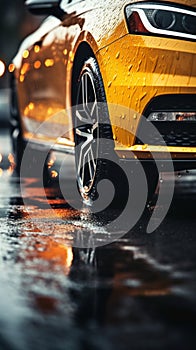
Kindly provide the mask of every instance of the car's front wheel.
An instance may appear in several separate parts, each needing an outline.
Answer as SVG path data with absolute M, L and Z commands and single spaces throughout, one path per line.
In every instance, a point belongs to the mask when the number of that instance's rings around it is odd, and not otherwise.
M 98 185 L 101 180 L 106 179 L 112 182 L 114 189 L 114 196 L 111 202 L 119 205 L 119 207 L 126 204 L 129 194 L 130 179 L 127 178 L 126 173 L 119 163 L 114 151 L 114 144 L 109 116 L 102 77 L 96 59 L 91 57 L 83 65 L 77 78 L 75 99 L 74 116 L 73 124 L 74 126 L 75 152 L 76 174 L 78 189 L 84 201 L 92 205 L 99 196 Z M 158 178 L 158 173 L 152 169 L 145 169 L 145 172 L 148 184 L 148 199 L 150 199 L 155 189 Z M 107 187 L 105 195 L 109 197 L 111 193 L 107 193 Z M 134 173 L 131 177 L 134 179 Z
M 75 156 L 77 183 L 79 191 L 84 201 L 89 202 L 92 204 L 99 196 L 97 188 L 99 181 L 103 179 L 111 179 L 110 171 L 112 166 L 111 155 L 112 153 L 114 157 L 114 145 L 112 135 L 112 131 L 109 119 L 104 88 L 102 79 L 97 62 L 94 58 L 89 58 L 84 64 L 78 77 L 76 85 L 77 89 L 76 98 L 76 104 L 74 112 L 74 125 L 75 147 Z M 115 187 L 116 187 L 114 181 L 112 181 Z

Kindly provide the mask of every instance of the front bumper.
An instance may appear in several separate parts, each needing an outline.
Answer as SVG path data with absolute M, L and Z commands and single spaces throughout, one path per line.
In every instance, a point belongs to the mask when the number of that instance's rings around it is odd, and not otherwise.
M 163 104 L 166 110 L 192 111 L 196 111 L 193 105 L 189 108 L 191 96 L 195 96 L 196 90 L 196 62 L 195 58 L 196 46 L 195 42 L 177 39 L 135 35 L 128 34 L 113 43 L 99 52 L 99 61 L 105 87 L 107 101 L 109 105 L 116 104 L 117 108 L 111 108 L 114 112 L 110 113 L 110 117 L 113 131 L 116 149 L 122 148 L 123 152 L 123 156 L 127 157 L 127 153 L 134 151 L 138 157 L 149 158 L 148 152 L 143 150 L 137 142 L 136 138 L 140 126 L 141 116 L 147 117 L 147 112 L 149 105 L 161 96 L 164 98 L 156 101 Z M 188 146 L 193 146 L 193 152 L 190 148 L 182 147 L 187 145 L 179 142 L 177 145 L 180 149 L 170 148 L 172 158 L 195 159 L 196 144 L 192 143 Z M 160 149 L 155 153 L 164 158 L 163 151 Z M 176 146 L 176 143 L 170 143 L 169 146 Z M 151 145 L 160 146 L 162 145 L 157 143 Z M 144 143 L 151 144 L 150 140 Z
M 155 146 L 149 145 L 143 144 L 145 145 L 135 145 L 130 147 L 126 149 L 123 147 L 116 147 L 115 151 L 120 159 L 126 161 L 139 161 L 142 163 L 150 164 L 153 163 L 159 164 L 159 165 L 163 171 L 168 171 L 168 169 L 171 169 L 171 161 L 175 170 L 194 169 L 196 168 L 196 147 L 180 147 Z

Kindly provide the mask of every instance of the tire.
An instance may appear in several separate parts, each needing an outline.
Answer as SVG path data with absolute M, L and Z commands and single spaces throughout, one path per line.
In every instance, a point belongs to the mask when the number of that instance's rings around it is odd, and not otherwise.
M 158 184 L 159 178 L 159 173 L 155 163 L 150 165 L 143 166 L 147 182 L 148 186 L 147 203 L 148 207 L 150 208 L 151 205 L 155 205 L 156 201 L 155 192 Z
M 100 181 L 106 179 L 113 183 L 115 195 L 111 202 L 113 204 L 118 202 L 122 196 L 122 186 L 119 186 L 119 175 L 124 183 L 124 188 L 128 185 L 126 178 L 118 164 L 117 157 L 114 152 L 114 143 L 112 135 L 112 129 L 110 123 L 103 82 L 96 58 L 90 57 L 83 65 L 77 79 L 74 118 L 73 123 L 74 127 L 75 151 L 76 174 L 78 190 L 84 202 L 91 205 L 100 197 L 97 188 Z M 105 196 L 107 197 L 108 193 L 106 188 Z M 103 191 L 102 198 L 105 202 L 103 198 Z M 120 191 L 121 196 L 119 197 Z

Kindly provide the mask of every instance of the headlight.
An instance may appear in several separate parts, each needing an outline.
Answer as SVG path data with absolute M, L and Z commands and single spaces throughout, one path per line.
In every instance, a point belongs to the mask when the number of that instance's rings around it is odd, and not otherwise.
M 183 38 L 191 40 L 196 40 L 196 12 L 185 7 L 181 8 L 176 5 L 168 5 L 170 4 L 139 2 L 141 3 L 130 4 L 125 7 L 125 15 L 129 32 L 133 34 L 161 35 Z

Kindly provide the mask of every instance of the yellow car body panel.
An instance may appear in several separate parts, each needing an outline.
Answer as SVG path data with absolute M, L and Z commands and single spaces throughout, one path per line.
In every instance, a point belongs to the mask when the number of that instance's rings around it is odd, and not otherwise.
M 55 140 L 55 136 L 59 134 L 65 124 L 70 131 L 66 136 L 73 143 L 72 120 L 64 111 L 72 105 L 71 97 L 72 79 L 75 59 L 78 49 L 82 43 L 86 43 L 92 51 L 97 60 L 103 80 L 107 101 L 109 105 L 111 123 L 116 152 L 129 159 L 129 155 L 134 150 L 138 157 L 144 157 L 145 151 L 148 157 L 149 149 L 135 144 L 135 136 L 142 115 L 146 107 L 153 98 L 163 95 L 184 94 L 196 94 L 196 42 L 176 38 L 129 34 L 124 13 L 126 5 L 137 1 L 95 1 L 88 1 L 74 2 L 68 5 L 66 1 L 62 1 L 62 8 L 73 14 L 68 18 L 64 22 L 52 17 L 22 45 L 13 62 L 16 66 L 15 75 L 17 82 L 20 114 L 22 119 L 24 136 L 28 139 L 32 137 L 42 140 Z M 196 147 L 179 147 L 168 148 L 174 158 L 180 154 L 191 159 L 195 159 Z M 171 3 L 196 8 L 195 0 L 175 0 Z M 36 130 L 40 124 L 53 116 L 53 121 L 49 123 L 47 130 L 41 130 L 36 134 Z M 121 111 L 112 107 L 115 104 L 123 107 Z M 126 113 L 121 113 L 124 107 Z M 169 4 L 166 0 L 161 2 Z M 164 153 L 164 149 L 158 153 Z
M 130 112 L 130 116 L 124 115 L 124 119 L 121 115 L 111 114 L 111 118 L 115 136 L 116 144 L 120 143 L 121 146 L 129 147 L 133 145 L 137 128 L 142 114 L 148 102 L 154 97 L 165 94 L 194 94 L 196 91 L 196 62 L 195 58 L 196 48 L 196 43 L 181 40 L 143 36 L 126 35 L 98 52 L 98 61 L 101 62 L 100 67 L 102 74 L 108 103 L 115 104 L 129 108 Z M 127 116 L 132 127 L 132 134 L 128 132 L 129 128 L 125 125 Z

